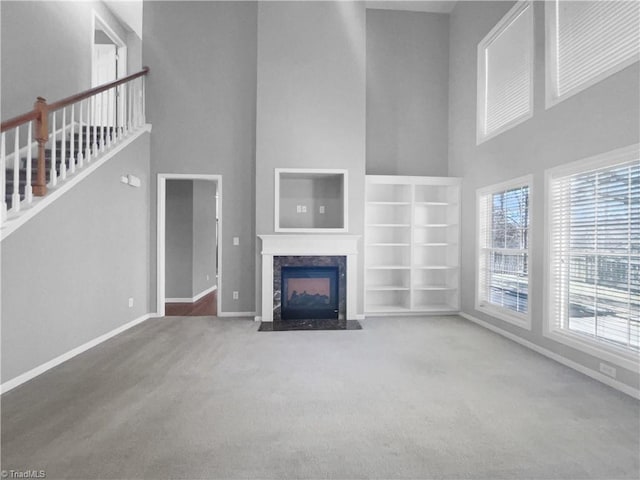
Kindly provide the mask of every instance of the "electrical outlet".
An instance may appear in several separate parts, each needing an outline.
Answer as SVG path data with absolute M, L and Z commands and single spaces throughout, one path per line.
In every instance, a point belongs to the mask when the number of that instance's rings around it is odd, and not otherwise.
M 239 296 L 239 292 L 237 291 L 233 291 L 233 298 L 234 300 L 238 300 Z
M 604 363 L 600 363 L 600 371 L 606 375 L 607 375 L 613 378 L 616 378 L 616 369 L 613 367 Z
M 209 281 L 210 279 L 210 275 L 207 274 L 206 276 L 206 280 Z
M 233 237 L 233 244 L 234 246 L 238 246 L 239 244 L 239 237 Z
M 302 207 L 301 205 L 297 205 L 296 207 L 296 211 L 297 213 L 301 213 L 302 211 Z
M 321 214 L 325 214 L 325 206 L 320 206 L 319 209 L 319 213 Z
M 133 307 L 134 305 L 134 298 L 132 297 L 131 296 L 128 300 L 128 304 L 129 308 Z
M 306 205 L 302 205 L 302 213 L 307 213 L 307 207 Z

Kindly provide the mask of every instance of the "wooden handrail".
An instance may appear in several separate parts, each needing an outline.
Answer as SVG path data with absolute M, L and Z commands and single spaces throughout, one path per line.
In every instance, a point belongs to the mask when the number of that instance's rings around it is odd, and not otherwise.
M 19 126 L 29 121 L 37 119 L 39 112 L 35 110 L 26 113 L 10 119 L 0 124 L 0 132 L 4 132 L 11 129 Z
M 29 121 L 37 119 L 44 109 L 47 112 L 56 111 L 67 106 L 90 97 L 94 95 L 110 89 L 142 76 L 146 75 L 149 71 L 149 67 L 145 66 L 141 71 L 111 82 L 86 90 L 82 92 L 65 98 L 56 102 L 48 104 L 45 102 L 46 108 L 35 109 L 28 112 L 5 121 L 0 124 L 0 133 L 21 125 Z
M 50 104 L 49 105 L 43 97 L 37 97 L 33 110 L 5 121 L 0 124 L 0 133 L 20 126 L 30 121 L 35 121 L 34 135 L 34 139 L 37 143 L 37 150 L 38 152 L 36 161 L 37 168 L 36 177 L 32 185 L 34 196 L 44 196 L 46 193 L 45 148 L 46 144 L 49 139 L 48 122 L 48 114 L 91 97 L 98 94 L 148 74 L 150 67 L 144 66 L 141 71 L 102 85 L 92 88 Z
M 145 75 L 149 72 L 149 67 L 144 66 L 141 71 L 111 82 L 93 88 L 58 101 L 53 103 L 48 104 L 48 111 L 55 111 L 77 102 L 125 83 L 129 81 Z

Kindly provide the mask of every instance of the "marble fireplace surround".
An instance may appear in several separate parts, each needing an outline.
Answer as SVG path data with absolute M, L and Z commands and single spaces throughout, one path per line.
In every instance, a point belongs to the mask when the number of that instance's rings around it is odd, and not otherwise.
M 261 280 L 262 290 L 262 317 L 257 319 L 266 322 L 273 322 L 274 298 L 274 257 L 281 256 L 293 257 L 298 256 L 302 257 L 319 256 L 346 256 L 346 320 L 356 319 L 357 297 L 357 247 L 360 236 L 346 235 L 318 235 L 300 234 L 298 235 L 258 235 L 262 242 L 262 276 Z

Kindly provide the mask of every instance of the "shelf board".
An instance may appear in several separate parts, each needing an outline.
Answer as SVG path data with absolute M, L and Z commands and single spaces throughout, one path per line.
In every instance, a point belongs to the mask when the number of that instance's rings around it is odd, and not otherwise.
M 428 201 L 416 201 L 415 203 L 416 205 L 435 206 L 444 206 L 455 205 L 449 202 Z
M 408 270 L 412 267 L 409 266 L 403 265 L 387 265 L 385 266 L 381 265 L 377 265 L 375 266 L 370 266 L 366 268 L 369 270 Z
M 430 243 L 426 242 L 428 243 L 417 243 L 416 246 L 431 247 L 443 247 L 455 245 L 456 244 L 451 243 L 441 242 L 434 242 Z
M 411 310 L 407 307 L 399 305 L 383 305 L 379 306 L 370 306 L 365 308 L 366 312 L 374 314 L 379 313 L 399 313 L 410 312 Z
M 455 269 L 459 268 L 457 266 L 437 265 L 416 265 L 412 268 L 426 270 L 430 269 L 439 270 L 451 269 Z
M 410 227 L 410 224 L 367 224 L 367 227 L 380 227 L 389 228 L 387 227 L 394 228 L 403 228 Z
M 410 202 L 398 201 L 368 201 L 367 204 L 370 205 L 382 205 L 401 206 L 407 206 L 411 204 Z
M 427 291 L 452 291 L 457 289 L 458 288 L 454 287 L 435 285 L 421 285 L 419 286 L 415 286 L 414 285 L 413 290 Z
M 418 305 L 413 308 L 413 311 L 428 312 L 455 312 L 459 311 L 459 308 L 450 305 L 444 304 L 432 304 L 428 305 Z
M 374 247 L 409 247 L 411 243 L 369 243 L 371 244 L 367 244 L 367 246 Z
M 456 225 L 454 224 L 445 224 L 436 223 L 432 224 L 420 224 L 415 226 L 418 228 L 428 228 L 437 227 L 439 228 L 444 227 L 448 227 Z
M 411 290 L 407 287 L 394 285 L 391 285 L 387 286 L 374 286 L 366 287 L 367 292 L 368 291 L 407 291 Z

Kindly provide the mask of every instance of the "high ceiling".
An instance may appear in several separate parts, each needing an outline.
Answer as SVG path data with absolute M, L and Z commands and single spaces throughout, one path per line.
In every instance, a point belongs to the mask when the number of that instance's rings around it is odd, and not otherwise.
M 368 0 L 366 3 L 367 8 L 374 9 L 397 10 L 438 13 L 451 13 L 456 3 L 456 0 L 441 0 L 437 1 L 411 0 Z

